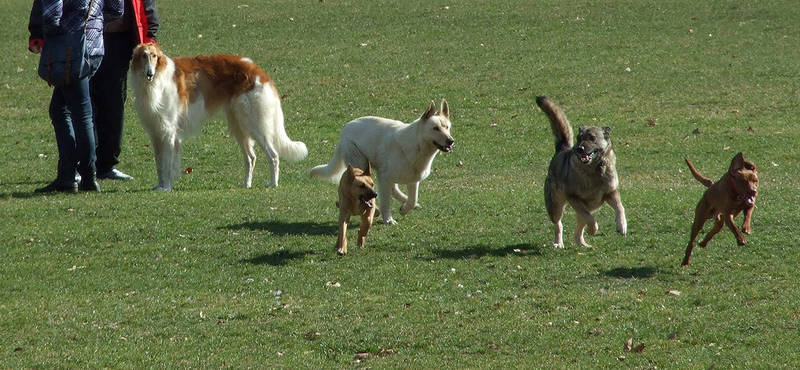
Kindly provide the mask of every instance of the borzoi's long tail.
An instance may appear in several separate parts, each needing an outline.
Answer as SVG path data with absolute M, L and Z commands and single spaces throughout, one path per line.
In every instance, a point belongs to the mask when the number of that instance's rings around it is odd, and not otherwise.
M 282 158 L 290 162 L 297 162 L 303 160 L 308 154 L 308 150 L 306 144 L 300 141 L 292 141 L 286 133 L 284 125 L 284 117 L 281 108 L 274 111 L 275 131 L 274 136 L 276 149 L 281 157 Z
M 344 172 L 346 168 L 341 152 L 341 142 L 337 146 L 333 156 L 327 165 L 320 165 L 313 168 L 310 173 L 310 178 L 317 178 L 336 183 Z

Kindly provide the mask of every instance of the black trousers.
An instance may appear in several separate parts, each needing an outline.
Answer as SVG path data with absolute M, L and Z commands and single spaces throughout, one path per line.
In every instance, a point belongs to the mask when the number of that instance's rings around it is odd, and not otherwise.
M 125 116 L 125 104 L 127 97 L 127 77 L 133 50 L 136 45 L 135 35 L 126 32 L 104 34 L 104 42 L 105 54 L 97 72 L 90 80 L 90 89 L 97 146 L 96 151 L 97 158 L 96 163 L 97 173 L 101 174 L 111 171 L 118 164 L 122 146 Z

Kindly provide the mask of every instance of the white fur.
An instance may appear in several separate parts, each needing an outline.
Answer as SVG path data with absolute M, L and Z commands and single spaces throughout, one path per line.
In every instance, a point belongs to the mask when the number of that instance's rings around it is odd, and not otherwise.
M 181 172 L 181 153 L 184 140 L 199 133 L 203 124 L 213 116 L 214 112 L 209 112 L 201 89 L 194 88 L 194 93 L 202 94 L 186 106 L 181 102 L 177 84 L 174 79 L 176 64 L 155 48 L 150 48 L 167 60 L 162 71 L 156 71 L 156 65 L 148 59 L 140 68 L 132 68 L 131 86 L 135 97 L 135 108 L 154 148 L 159 183 L 152 190 L 171 190 Z M 308 155 L 306 145 L 299 141 L 291 141 L 285 131 L 280 99 L 271 81 L 264 83 L 259 79 L 251 90 L 238 96 L 226 97 L 220 108 L 226 112 L 229 130 L 236 139 L 241 148 L 244 160 L 245 174 L 241 187 L 251 187 L 256 156 L 253 145 L 256 141 L 267 154 L 270 167 L 270 182 L 265 185 L 272 188 L 278 185 L 279 175 L 279 155 L 290 161 L 300 161 Z M 253 63 L 248 58 L 242 58 L 244 62 Z M 148 74 L 153 77 L 148 81 Z
M 311 177 L 336 181 L 342 175 L 348 163 L 357 168 L 365 168 L 368 161 L 377 177 L 380 211 L 384 223 L 391 224 L 396 223 L 391 214 L 391 196 L 403 203 L 399 212 L 403 215 L 420 206 L 417 204 L 419 183 L 430 174 L 432 162 L 439 151 L 438 146 L 449 152 L 454 141 L 450 133 L 449 107 L 443 99 L 440 111 L 435 115 L 433 101 L 427 112 L 419 119 L 409 124 L 385 118 L 371 116 L 358 118 L 345 125 L 333 157 L 328 164 L 314 167 L 311 171 Z M 408 197 L 400 191 L 398 184 L 407 184 Z

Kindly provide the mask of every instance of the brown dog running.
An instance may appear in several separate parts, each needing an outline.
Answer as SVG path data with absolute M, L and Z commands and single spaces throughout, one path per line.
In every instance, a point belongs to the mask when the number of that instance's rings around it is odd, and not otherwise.
M 363 247 L 365 239 L 372 224 L 375 211 L 375 198 L 378 196 L 374 189 L 374 184 L 369 163 L 367 163 L 366 169 L 362 171 L 361 169 L 348 165 L 340 180 L 339 191 L 339 200 L 336 204 L 340 211 L 339 216 L 339 232 L 336 246 L 336 250 L 339 255 L 343 255 L 347 253 L 347 241 L 346 236 L 347 226 L 351 216 L 361 216 L 361 222 L 359 230 L 358 246 Z
M 698 245 L 705 248 L 707 244 L 721 229 L 725 223 L 736 236 L 738 245 L 743 246 L 746 242 L 742 232 L 749 235 L 751 231 L 751 217 L 755 204 L 755 197 L 757 196 L 758 180 L 755 163 L 745 160 L 741 152 L 734 157 L 726 174 L 716 182 L 701 175 L 686 157 L 685 160 L 694 177 L 708 188 L 696 207 L 694 222 L 692 226 L 690 238 L 682 264 L 684 267 L 689 265 L 695 240 L 707 220 L 714 219 L 715 223 L 713 228 Z M 745 213 L 741 232 L 734 222 L 734 218 L 744 210 Z

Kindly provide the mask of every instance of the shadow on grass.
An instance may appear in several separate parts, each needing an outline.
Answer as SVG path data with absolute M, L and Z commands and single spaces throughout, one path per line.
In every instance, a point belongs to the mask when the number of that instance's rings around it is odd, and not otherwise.
M 658 271 L 656 268 L 648 266 L 635 268 L 627 267 L 620 267 L 609 270 L 602 272 L 603 275 L 610 277 L 625 279 L 642 279 L 651 278 L 655 276 Z
M 312 222 L 294 222 L 296 223 L 277 221 L 266 221 L 262 222 L 252 222 L 241 224 L 222 227 L 231 230 L 240 230 L 244 229 L 255 230 L 264 230 L 279 236 L 296 235 L 307 236 L 334 235 L 338 235 L 338 228 L 336 224 L 331 222 L 323 224 Z
M 255 265 L 286 266 L 291 260 L 299 260 L 305 258 L 306 255 L 312 255 L 318 253 L 312 250 L 302 251 L 293 251 L 281 250 L 270 254 L 266 254 L 248 259 L 241 260 L 242 263 L 247 263 Z
M 508 246 L 498 249 L 482 245 L 455 250 L 443 249 L 433 250 L 434 258 L 459 259 L 478 259 L 486 256 L 503 257 L 511 255 L 518 256 L 541 255 L 540 247 L 529 244 L 518 244 L 516 245 Z

